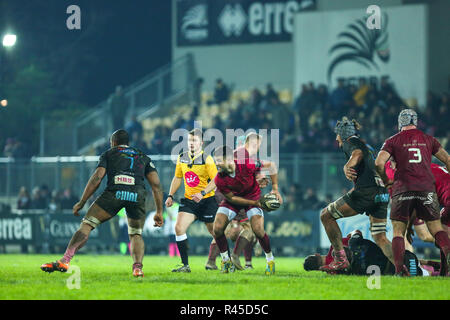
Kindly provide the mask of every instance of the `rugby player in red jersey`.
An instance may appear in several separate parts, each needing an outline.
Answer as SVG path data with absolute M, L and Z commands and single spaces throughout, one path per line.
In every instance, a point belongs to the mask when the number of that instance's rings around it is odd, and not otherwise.
M 275 163 L 267 161 L 262 162 L 250 158 L 240 159 L 235 157 L 233 150 L 228 147 L 224 146 L 216 149 L 214 153 L 214 158 L 219 172 L 215 179 L 215 184 L 217 188 L 225 197 L 219 206 L 214 223 L 214 237 L 219 248 L 222 259 L 222 272 L 226 273 L 234 271 L 234 267 L 230 259 L 227 239 L 224 232 L 229 222 L 233 220 L 236 215 L 241 209 L 245 210 L 252 229 L 266 255 L 267 264 L 265 272 L 267 276 L 275 273 L 275 265 L 270 245 L 270 241 L 264 229 L 264 216 L 260 200 L 261 192 L 260 188 L 256 179 L 256 175 L 261 168 L 269 169 L 273 188 L 271 193 L 275 194 L 282 204 L 282 199 L 278 189 L 278 178 Z
M 413 109 L 405 109 L 400 112 L 398 119 L 398 125 L 400 132 L 386 140 L 375 162 L 377 170 L 387 187 L 392 187 L 392 200 L 390 217 L 393 225 L 393 233 L 392 247 L 397 275 L 408 277 L 409 273 L 403 262 L 405 250 L 404 234 L 414 209 L 418 218 L 425 221 L 429 230 L 434 237 L 437 245 L 441 250 L 441 267 L 445 274 L 449 273 L 447 267 L 450 262 L 450 241 L 440 222 L 439 205 L 436 193 L 435 180 L 431 170 L 431 159 L 433 155 L 445 164 L 448 171 L 450 167 L 450 158 L 448 154 L 434 137 L 428 135 L 417 129 L 418 115 Z M 394 181 L 388 178 L 385 171 L 385 165 L 391 156 L 396 163 L 397 170 Z
M 253 248 L 256 243 L 256 238 L 251 228 L 249 220 L 244 209 L 241 209 L 225 230 L 225 234 L 227 238 L 236 243 L 231 257 L 231 261 L 238 270 L 244 270 L 240 262 L 239 256 L 243 250 L 245 259 L 245 269 L 253 269 L 252 264 L 252 252 Z M 237 138 L 236 149 L 234 153 L 235 158 L 244 161 L 248 158 L 255 160 L 262 142 L 262 136 L 254 132 L 250 132 L 247 136 L 241 136 Z M 220 252 L 214 238 L 211 244 L 207 262 L 205 268 L 209 270 L 217 269 L 215 261 Z M 260 188 L 266 187 L 269 181 L 265 174 L 258 170 L 256 177 Z M 203 193 L 198 193 L 193 196 L 194 201 L 198 202 L 202 200 L 203 194 L 216 187 L 213 179 L 203 191 Z M 216 198 L 221 202 L 224 198 L 222 194 L 218 191 Z

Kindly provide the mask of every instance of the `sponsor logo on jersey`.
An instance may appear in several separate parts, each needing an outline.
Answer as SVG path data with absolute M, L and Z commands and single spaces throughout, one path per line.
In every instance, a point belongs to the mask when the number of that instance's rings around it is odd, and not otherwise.
M 191 171 L 189 171 L 185 173 L 185 178 L 186 184 L 190 187 L 195 187 L 199 185 L 200 181 L 200 180 L 197 174 Z
M 114 177 L 114 184 L 132 185 L 135 185 L 135 178 L 130 176 L 124 175 L 118 175 Z

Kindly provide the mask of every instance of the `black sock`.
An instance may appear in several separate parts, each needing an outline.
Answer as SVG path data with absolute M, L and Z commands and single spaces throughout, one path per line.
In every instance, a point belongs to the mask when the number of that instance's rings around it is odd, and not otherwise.
M 189 240 L 185 239 L 184 240 L 176 242 L 180 255 L 182 262 L 184 265 L 188 265 L 188 241 Z

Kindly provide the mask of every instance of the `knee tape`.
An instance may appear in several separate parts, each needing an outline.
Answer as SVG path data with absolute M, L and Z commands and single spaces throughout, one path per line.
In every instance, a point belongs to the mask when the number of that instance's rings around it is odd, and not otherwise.
M 337 201 L 336 201 L 327 206 L 327 210 L 335 220 L 337 220 L 344 217 L 343 216 L 342 214 L 337 208 Z
M 370 227 L 371 235 L 373 236 L 382 233 L 386 233 L 387 231 L 387 222 L 379 222 L 377 223 L 373 223 Z
M 90 217 L 84 217 L 81 222 L 89 225 L 95 229 L 97 226 L 101 224 L 101 221 L 96 218 L 92 216 L 88 216 Z
M 129 226 L 128 229 L 128 234 L 131 235 L 142 235 L 143 229 L 141 228 L 134 228 Z

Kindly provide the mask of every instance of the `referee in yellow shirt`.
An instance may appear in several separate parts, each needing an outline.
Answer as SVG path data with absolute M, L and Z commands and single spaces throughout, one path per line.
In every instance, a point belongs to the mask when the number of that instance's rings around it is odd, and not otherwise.
M 217 173 L 217 169 L 213 159 L 210 155 L 205 155 L 202 149 L 203 142 L 202 137 L 202 131 L 199 129 L 195 129 L 189 132 L 188 139 L 188 143 L 189 151 L 179 155 L 176 166 L 175 174 L 171 183 L 169 194 L 165 203 L 167 207 L 171 207 L 173 203 L 173 196 L 181 185 L 182 180 L 184 180 L 185 193 L 184 198 L 181 199 L 175 227 L 176 241 L 180 254 L 183 265 L 171 271 L 174 272 L 191 272 L 188 262 L 188 242 L 186 232 L 190 225 L 197 219 L 204 222 L 209 232 L 213 237 L 213 225 L 218 206 L 214 191 L 205 194 L 202 190 L 208 185 L 209 181 L 213 180 Z M 202 192 L 203 198 L 199 203 L 192 200 L 192 196 L 198 192 Z

